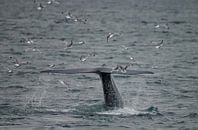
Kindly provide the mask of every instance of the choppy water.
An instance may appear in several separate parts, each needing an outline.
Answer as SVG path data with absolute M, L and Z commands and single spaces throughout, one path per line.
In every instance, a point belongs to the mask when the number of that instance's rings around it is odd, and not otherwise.
M 46 0 L 41 1 L 25 0 L 0 0 L 0 7 L 0 104 L 0 129 L 11 130 L 38 130 L 42 129 L 57 130 L 65 129 L 72 130 L 102 129 L 117 130 L 123 129 L 146 130 L 178 130 L 194 130 L 198 129 L 198 40 L 198 1 L 194 0 L 102 0 L 59 0 L 50 2 Z M 106 111 L 103 107 L 103 94 L 101 84 L 97 75 L 91 74 L 68 75 L 46 74 L 39 74 L 39 70 L 50 69 L 103 66 L 114 67 L 117 65 L 125 65 L 129 63 L 135 64 L 129 69 L 141 69 L 154 71 L 155 75 L 146 75 L 125 77 L 118 75 L 114 77 L 116 83 L 125 103 L 125 107 L 122 109 Z M 108 44 L 106 38 L 109 33 L 116 33 L 120 35 L 110 38 Z M 84 40 L 85 44 L 81 44 Z M 72 39 L 72 46 L 70 43 Z

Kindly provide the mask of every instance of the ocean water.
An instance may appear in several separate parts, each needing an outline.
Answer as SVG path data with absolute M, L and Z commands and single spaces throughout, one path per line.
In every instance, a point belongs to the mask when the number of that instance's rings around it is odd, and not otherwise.
M 53 0 L 49 1 L 45 0 L 0 0 L 0 109 L 0 129 L 5 130 L 102 130 L 198 130 L 198 56 L 198 1 L 194 0 L 102 0 Z M 125 66 L 129 64 L 132 65 L 127 69 L 144 70 L 154 71 L 154 75 L 135 75 L 131 76 L 115 75 L 114 79 L 125 103 L 124 108 L 113 110 L 104 110 L 104 104 L 103 93 L 100 80 L 98 76 L 94 74 L 81 74 L 71 75 L 49 74 L 40 74 L 39 71 L 47 69 L 65 69 L 83 67 L 87 68 L 103 66 L 113 68 L 119 65 Z M 107 43 L 107 37 L 109 33 L 115 34 L 113 37 L 109 38 Z

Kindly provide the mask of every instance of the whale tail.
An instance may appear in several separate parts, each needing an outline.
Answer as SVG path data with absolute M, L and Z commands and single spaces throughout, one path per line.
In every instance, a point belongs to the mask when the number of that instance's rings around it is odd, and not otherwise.
M 146 71 L 130 70 L 125 70 L 124 72 L 118 71 L 113 70 L 108 68 L 76 68 L 78 69 L 74 69 L 58 70 L 45 70 L 40 72 L 43 73 L 53 73 L 68 74 L 85 73 L 94 73 L 99 74 L 100 77 L 102 82 L 103 89 L 104 95 L 105 105 L 108 109 L 121 108 L 122 108 L 124 104 L 122 100 L 122 98 L 116 86 L 112 77 L 111 78 L 111 74 L 119 74 L 130 75 L 147 74 L 152 74 L 154 73 L 150 71 Z
M 112 70 L 114 69 L 108 68 L 78 68 L 74 69 L 70 69 L 60 70 L 62 69 L 58 70 L 45 70 L 40 72 L 43 73 L 53 73 L 66 74 L 70 74 L 85 73 L 94 73 L 99 74 L 104 73 L 115 74 L 130 75 L 148 74 L 154 74 L 154 73 L 150 71 L 136 70 L 126 70 L 122 72 L 123 71 Z

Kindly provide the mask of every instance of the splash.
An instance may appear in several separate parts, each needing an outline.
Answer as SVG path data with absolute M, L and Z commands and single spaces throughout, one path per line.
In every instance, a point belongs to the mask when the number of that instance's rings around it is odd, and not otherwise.
M 117 116 L 137 116 L 142 115 L 140 116 L 149 115 L 160 115 L 160 114 L 157 107 L 154 107 L 152 106 L 144 110 L 137 110 L 133 108 L 126 107 L 113 110 L 104 111 L 100 112 L 96 112 L 96 114 L 102 115 Z
M 101 112 L 97 112 L 97 114 L 102 115 L 106 115 L 119 116 L 119 115 L 124 116 L 138 115 L 141 114 L 148 114 L 148 112 L 144 111 L 146 112 L 142 111 L 139 111 L 132 108 L 126 107 L 122 108 L 120 108 L 118 109 L 105 111 Z

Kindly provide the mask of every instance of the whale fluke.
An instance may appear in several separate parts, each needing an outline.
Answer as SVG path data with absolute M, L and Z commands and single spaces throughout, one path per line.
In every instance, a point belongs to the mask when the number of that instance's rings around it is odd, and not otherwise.
M 150 71 L 134 70 L 127 70 L 123 72 L 114 70 L 110 68 L 75 68 L 77 69 L 72 69 L 60 70 L 62 69 L 58 70 L 45 70 L 40 72 L 43 73 L 55 73 L 66 74 L 70 74 L 85 73 L 98 73 L 96 74 L 103 73 L 118 74 L 127 75 L 131 75 L 146 74 L 154 74 L 154 73 Z
M 149 71 L 130 70 L 126 70 L 125 72 L 116 71 L 109 68 L 78 68 L 76 69 L 57 70 L 45 70 L 40 72 L 43 73 L 51 73 L 68 74 L 86 73 L 94 73 L 99 74 L 99 75 L 101 79 L 103 88 L 105 104 L 106 108 L 109 109 L 122 108 L 124 104 L 121 96 L 115 84 L 111 75 L 112 74 L 119 74 L 130 75 L 147 74 L 153 74 L 153 72 Z

